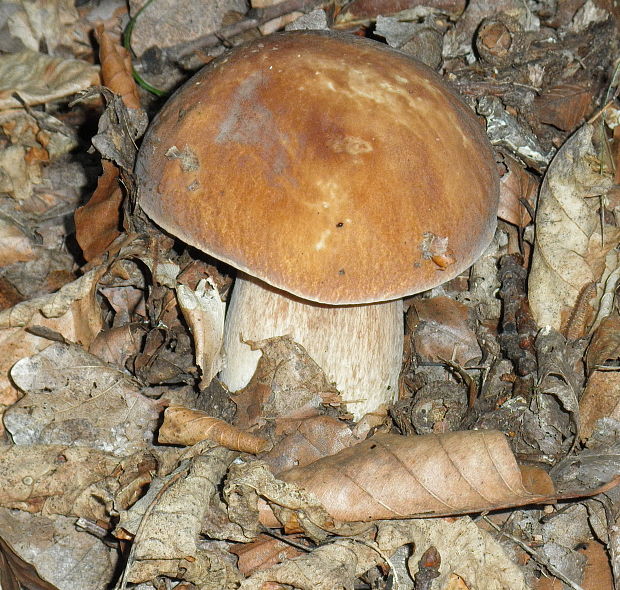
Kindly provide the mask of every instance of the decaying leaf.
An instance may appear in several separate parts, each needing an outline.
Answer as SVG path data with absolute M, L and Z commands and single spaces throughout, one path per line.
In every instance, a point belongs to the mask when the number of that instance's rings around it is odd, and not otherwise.
M 35 590 L 59 590 L 54 586 L 40 577 L 35 567 L 20 558 L 7 541 L 0 537 L 0 581 L 1 587 L 10 590 L 14 588 L 17 590 L 21 587 L 27 586 Z
M 610 371 L 593 371 L 589 376 L 584 393 L 580 401 L 581 433 L 581 439 L 587 440 L 593 433 L 596 421 L 602 418 L 612 418 L 620 421 L 620 372 Z
M 368 521 L 380 519 L 393 519 L 468 513 L 538 502 L 554 495 L 553 483 L 541 469 L 537 479 L 525 481 L 503 433 L 495 431 L 465 431 L 442 434 L 407 437 L 395 435 L 376 435 L 363 442 L 302 468 L 294 468 L 278 476 L 285 481 L 294 483 L 316 496 L 332 517 L 341 522 Z
M 421 358 L 427 361 L 441 362 L 445 359 L 454 361 L 463 366 L 483 356 L 477 341 L 476 335 L 470 326 L 470 311 L 467 306 L 448 297 L 439 296 L 428 299 L 415 299 L 412 304 L 407 314 L 407 325 L 412 331 L 414 349 Z
M 591 341 L 586 354 L 586 362 L 589 374 L 599 365 L 603 365 L 608 361 L 613 361 L 620 358 L 620 315 L 616 312 L 602 320 Z
M 263 353 L 253 376 L 248 385 L 234 396 L 233 400 L 238 406 L 236 425 L 243 429 L 247 429 L 266 419 L 305 417 L 318 414 L 322 404 L 339 404 L 340 394 L 333 384 L 329 383 L 320 367 L 312 360 L 303 347 L 287 336 L 273 338 L 250 344 L 256 349 L 260 349 Z
M 45 0 L 6 0 L 3 4 L 5 8 L 3 16 L 4 21 L 3 35 L 5 36 L 4 43 L 3 51 L 13 51 L 25 47 L 37 52 L 42 47 L 46 47 L 48 52 L 53 55 L 68 49 L 73 53 L 78 54 L 83 53 L 88 45 L 85 30 L 81 30 L 79 26 L 79 14 L 74 2 L 70 0 L 56 0 L 52 2 Z
M 141 493 L 142 488 L 150 482 L 152 472 L 156 467 L 155 459 L 150 453 L 144 452 L 123 458 L 116 457 L 110 453 L 84 447 L 57 445 L 8 445 L 0 449 L 0 506 L 31 512 L 81 517 L 95 521 L 107 519 L 112 508 L 126 508 L 134 502 Z
M 176 289 L 177 299 L 186 321 L 190 328 L 194 343 L 196 358 L 196 364 L 200 367 L 202 375 L 200 387 L 205 389 L 222 367 L 223 363 L 222 352 L 222 347 L 224 331 L 225 302 L 222 300 L 217 287 L 212 280 L 202 279 L 194 290 L 185 285 L 181 284 Z
M 500 198 L 498 210 L 498 217 L 521 228 L 531 223 L 532 219 L 523 201 L 531 206 L 531 210 L 535 209 L 535 200 L 538 189 L 538 182 L 534 176 L 525 170 L 525 167 L 512 157 L 503 155 L 503 163 L 506 169 L 500 179 Z
M 242 431 L 222 420 L 208 416 L 205 412 L 179 406 L 171 406 L 166 409 L 164 416 L 164 422 L 159 431 L 158 440 L 159 444 L 173 444 L 192 445 L 203 440 L 210 440 L 226 448 L 254 454 L 260 453 L 269 444 L 267 440 Z
M 83 445 L 120 454 L 129 454 L 145 447 L 153 434 L 159 414 L 159 403 L 140 394 L 141 386 L 119 369 L 107 364 L 76 346 L 55 343 L 35 356 L 18 361 L 11 370 L 11 377 L 15 384 L 27 394 L 5 413 L 4 422 L 5 426 L 17 444 L 68 444 Z
M 284 542 L 265 535 L 260 535 L 256 540 L 251 543 L 234 546 L 229 550 L 238 557 L 237 566 L 242 574 L 247 576 L 259 570 L 263 570 L 276 564 L 300 555 L 302 551 Z
M 618 254 L 615 250 L 620 234 L 618 228 L 606 225 L 602 236 L 598 196 L 604 194 L 611 186 L 613 179 L 609 173 L 601 172 L 597 153 L 592 143 L 594 128 L 586 124 L 564 144 L 547 170 L 541 189 L 536 219 L 536 237 L 529 282 L 529 298 L 533 313 L 540 326 L 549 325 L 560 331 L 566 326 L 582 289 L 589 283 L 602 283 L 619 264 Z
M 99 68 L 86 62 L 74 59 L 64 59 L 50 56 L 28 50 L 24 50 L 19 52 L 0 56 L 0 109 L 17 108 L 22 105 L 12 94 L 17 93 L 24 102 L 30 105 L 38 105 L 72 95 L 99 83 Z

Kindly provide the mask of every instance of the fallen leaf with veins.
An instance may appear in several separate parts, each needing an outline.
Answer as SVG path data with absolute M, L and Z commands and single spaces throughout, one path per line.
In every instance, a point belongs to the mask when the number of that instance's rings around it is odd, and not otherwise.
M 591 125 L 584 125 L 561 148 L 549 166 L 542 184 L 536 218 L 536 235 L 529 282 L 529 300 L 533 314 L 540 326 L 549 325 L 559 331 L 566 327 L 582 289 L 589 283 L 604 283 L 608 275 L 616 269 L 620 262 L 620 257 L 615 248 L 620 237 L 620 229 L 605 224 L 603 236 L 601 232 L 601 220 L 598 212 L 600 205 L 598 197 L 610 189 L 613 181 L 611 174 L 601 171 L 597 153 L 592 141 L 594 129 Z

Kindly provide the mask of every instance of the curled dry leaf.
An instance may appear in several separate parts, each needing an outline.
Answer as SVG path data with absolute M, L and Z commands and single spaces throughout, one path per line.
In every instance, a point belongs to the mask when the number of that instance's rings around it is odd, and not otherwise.
M 196 364 L 200 367 L 202 375 L 200 387 L 205 389 L 223 366 L 222 349 L 224 330 L 225 303 L 222 299 L 215 283 L 209 279 L 201 279 L 194 291 L 186 285 L 180 284 L 176 289 L 177 299 L 185 319 L 191 330 L 196 356 Z
M 620 232 L 616 227 L 606 225 L 601 236 L 601 221 L 598 211 L 600 204 L 597 196 L 602 195 L 610 188 L 613 180 L 610 174 L 600 172 L 600 164 L 597 153 L 592 143 L 594 128 L 590 125 L 585 125 L 567 141 L 559 151 L 548 169 L 542 184 L 536 218 L 536 236 L 529 282 L 529 298 L 533 313 L 539 325 L 549 325 L 558 330 L 565 329 L 582 289 L 590 283 L 602 283 L 619 264 L 619 256 L 615 248 Z
M 121 458 L 105 452 L 85 447 L 68 447 L 61 445 L 8 445 L 0 449 L 0 506 L 32 512 L 81 517 L 95 521 L 107 519 L 112 508 L 125 509 L 135 501 L 142 490 L 151 480 L 151 472 L 156 469 L 156 461 L 150 453 L 144 452 Z
M 528 488 L 504 434 L 497 431 L 466 431 L 442 434 L 407 437 L 385 434 L 376 436 L 305 467 L 292 469 L 278 476 L 283 480 L 297 485 L 316 496 L 332 517 L 342 522 L 365 521 L 461 514 L 539 502 L 552 499 L 554 494 L 553 483 L 541 469 L 538 479 L 527 478 L 535 484 Z M 273 527 L 277 521 L 266 512 L 261 515 L 262 523 Z
M 283 561 L 299 556 L 302 551 L 278 539 L 273 538 L 266 535 L 260 535 L 256 540 L 248 544 L 240 544 L 231 548 L 230 552 L 238 556 L 237 566 L 242 574 L 246 576 L 250 575 L 256 571 L 265 569 Z M 293 536 L 292 540 L 296 540 Z
M 269 444 L 266 440 L 252 434 L 244 432 L 222 420 L 208 416 L 205 412 L 178 406 L 171 406 L 165 410 L 164 422 L 159 431 L 158 442 L 162 444 L 173 444 L 192 445 L 203 440 L 210 440 L 226 448 L 254 454 L 260 453 Z
M 153 579 L 160 574 L 187 580 L 200 585 L 202 576 L 210 574 L 211 579 L 218 579 L 215 575 L 218 569 L 227 569 L 221 559 L 209 551 L 202 551 L 199 545 L 199 538 L 205 515 L 219 500 L 217 485 L 224 474 L 226 466 L 232 458 L 230 451 L 216 448 L 191 459 L 185 468 L 177 470 L 158 486 L 155 494 L 145 496 L 136 507 L 143 517 L 135 523 L 140 526 L 135 531 L 133 559 L 127 577 L 128 581 L 137 583 Z M 233 577 L 232 572 L 227 577 Z
M 467 306 L 448 297 L 440 296 L 427 299 L 414 299 L 407 315 L 407 325 L 413 332 L 412 340 L 416 353 L 423 359 L 428 361 L 441 362 L 445 359 L 452 360 L 463 366 L 482 357 L 482 352 L 479 346 L 475 333 L 469 325 L 470 311 Z
M 96 30 L 99 47 L 99 55 L 101 66 L 101 76 L 104 85 L 121 97 L 127 108 L 137 109 L 141 107 L 137 86 L 132 75 L 131 57 L 125 48 L 114 40 L 112 36 L 104 30 L 103 25 L 99 25 Z
M 99 84 L 99 68 L 83 61 L 72 59 L 65 59 L 49 56 L 29 50 L 24 50 L 19 52 L 0 56 L 0 109 L 15 108 L 21 107 L 20 101 L 13 97 L 13 93 L 18 93 L 21 99 L 29 105 L 37 105 L 66 97 Z

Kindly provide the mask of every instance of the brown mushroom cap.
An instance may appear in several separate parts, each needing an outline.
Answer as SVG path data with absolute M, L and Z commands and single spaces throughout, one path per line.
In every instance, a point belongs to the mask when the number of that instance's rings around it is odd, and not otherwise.
M 161 227 L 191 245 L 271 285 L 308 300 L 331 304 L 369 303 L 397 298 L 434 287 L 459 274 L 476 260 L 490 242 L 495 228 L 499 187 L 493 153 L 477 117 L 434 72 L 409 57 L 373 41 L 326 32 L 295 32 L 274 35 L 253 41 L 210 63 L 175 93 L 155 119 L 142 145 L 136 167 L 141 208 Z

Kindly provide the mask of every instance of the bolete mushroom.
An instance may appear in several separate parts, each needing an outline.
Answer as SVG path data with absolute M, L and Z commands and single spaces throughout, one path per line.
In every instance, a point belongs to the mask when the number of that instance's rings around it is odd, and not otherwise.
M 239 270 L 227 314 L 225 341 L 226 367 L 219 376 L 232 392 L 246 386 L 262 353 L 251 350 L 246 342 L 287 334 L 293 336 L 336 384 L 356 418 L 395 398 L 403 348 L 402 296 L 430 289 L 458 275 L 477 259 L 492 239 L 496 223 L 498 181 L 492 149 L 474 113 L 433 71 L 404 54 L 373 41 L 331 32 L 292 32 L 261 38 L 235 49 L 208 64 L 175 93 L 152 123 L 138 155 L 139 204 L 149 217 L 174 236 Z

